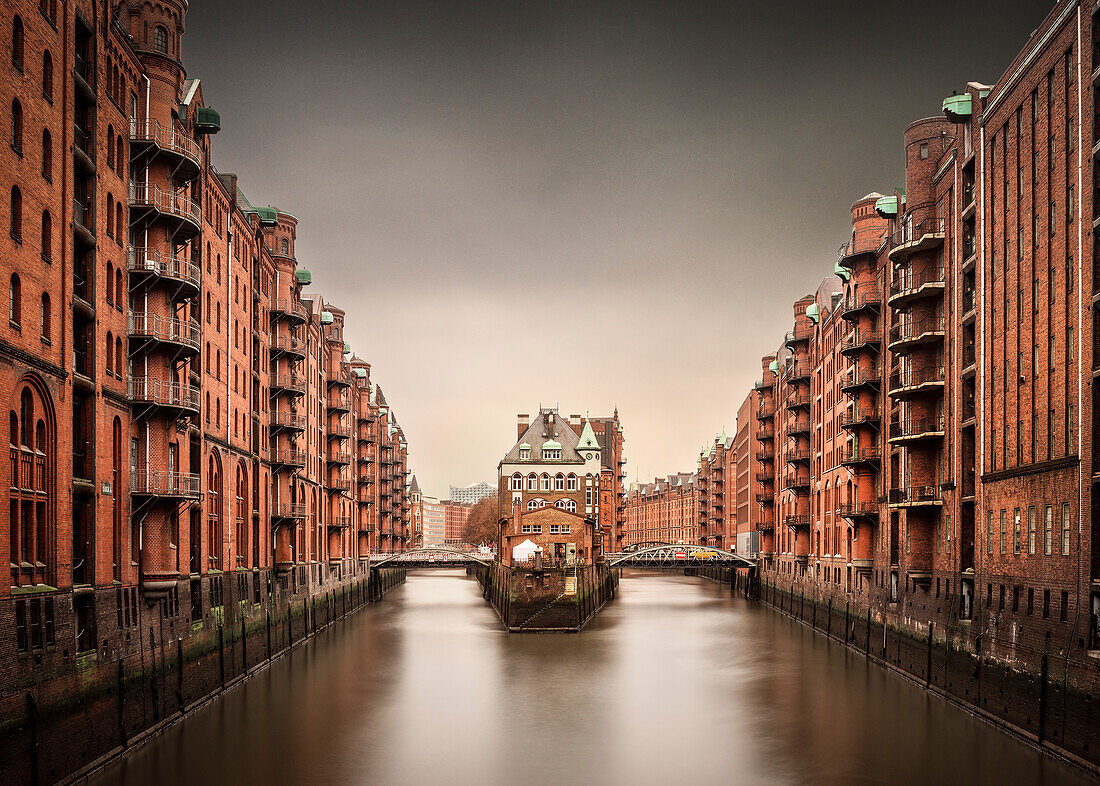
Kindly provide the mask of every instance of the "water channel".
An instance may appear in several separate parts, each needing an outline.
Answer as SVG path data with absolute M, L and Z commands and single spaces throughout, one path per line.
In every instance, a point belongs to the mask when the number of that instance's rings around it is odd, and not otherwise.
M 697 578 L 627 572 L 616 597 L 581 634 L 506 634 L 474 581 L 461 571 L 417 571 L 382 601 L 328 630 L 101 773 L 94 783 L 182 785 L 195 783 L 500 784 L 536 783 L 665 784 L 912 783 L 1033 784 L 1090 783 L 1079 771 L 1058 762 L 768 608 L 730 597 L 728 589 Z

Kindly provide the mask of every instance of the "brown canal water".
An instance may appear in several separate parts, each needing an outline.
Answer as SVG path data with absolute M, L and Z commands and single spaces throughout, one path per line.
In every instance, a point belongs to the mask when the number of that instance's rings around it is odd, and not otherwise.
M 1092 782 L 1080 773 L 766 607 L 730 597 L 729 589 L 700 579 L 666 574 L 625 573 L 617 596 L 581 634 L 506 634 L 472 578 L 459 571 L 417 571 L 382 601 L 330 629 L 108 768 L 93 781 L 106 784 L 288 783 L 317 784 L 777 784 L 804 783 L 1071 784 Z

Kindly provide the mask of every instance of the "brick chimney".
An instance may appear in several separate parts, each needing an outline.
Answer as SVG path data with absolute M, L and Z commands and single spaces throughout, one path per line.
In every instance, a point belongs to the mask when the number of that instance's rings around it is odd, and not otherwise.
M 517 414 L 517 438 L 521 438 L 526 431 L 530 424 L 530 418 L 529 414 Z

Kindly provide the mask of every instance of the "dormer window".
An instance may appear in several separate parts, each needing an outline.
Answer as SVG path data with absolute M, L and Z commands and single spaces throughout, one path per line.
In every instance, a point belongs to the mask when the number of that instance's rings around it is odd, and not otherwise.
M 530 460 L 530 449 L 528 448 L 526 449 L 520 449 L 519 456 L 520 454 L 520 460 Z
M 543 449 L 543 460 L 561 460 L 561 449 Z

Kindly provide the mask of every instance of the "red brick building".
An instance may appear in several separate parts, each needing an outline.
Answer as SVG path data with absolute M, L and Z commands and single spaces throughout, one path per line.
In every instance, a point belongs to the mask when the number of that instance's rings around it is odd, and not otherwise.
M 734 464 L 734 441 L 723 432 L 712 443 L 704 447 L 700 454 L 699 465 L 694 484 L 697 492 L 697 527 L 696 540 L 698 544 L 723 549 L 728 548 L 731 540 L 730 533 L 736 533 L 736 508 L 733 502 L 736 471 Z
M 9 323 L 0 336 L 0 387 L 10 405 L 9 499 L 0 544 L 11 564 L 10 581 L 0 586 L 0 699 L 16 695 L 37 673 L 66 673 L 80 663 L 110 662 L 137 651 L 139 629 L 186 641 L 195 631 L 256 613 L 272 595 L 324 592 L 363 572 L 370 553 L 407 547 L 406 441 L 366 363 L 349 357 L 343 311 L 307 290 L 312 275 L 296 263 L 297 220 L 286 211 L 251 204 L 234 176 L 212 166 L 212 138 L 220 129 L 220 115 L 204 103 L 202 83 L 186 74 L 180 55 L 187 3 L 171 0 L 156 4 L 78 2 L 0 3 L 6 57 L 2 69 L 11 138 L 0 155 L 8 204 L 2 271 L 8 286 Z
M 1099 647 L 1100 559 L 1096 557 L 1092 451 L 1094 444 L 1092 373 L 1098 363 L 1091 310 L 1099 279 L 1094 273 L 1094 186 L 1093 7 L 1060 1 L 1004 73 L 993 85 L 973 83 L 943 101 L 942 115 L 915 121 L 901 135 L 907 173 L 904 189 L 866 195 L 851 206 L 851 234 L 818 290 L 794 302 L 793 326 L 776 352 L 763 358 L 764 375 L 753 392 L 759 425 L 752 436 L 763 583 L 840 604 L 926 637 L 931 624 L 936 636 L 1010 665 L 1034 670 L 1046 651 L 1087 669 Z
M 627 492 L 624 503 L 624 526 L 622 540 L 623 547 L 648 543 L 695 544 L 699 539 L 698 492 L 695 473 L 679 473 L 665 478 L 657 478 L 652 483 L 638 484 Z
M 474 505 L 450 500 L 443 500 L 445 541 L 449 545 L 456 545 L 464 543 L 464 531 L 467 520 Z

